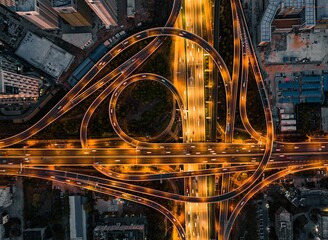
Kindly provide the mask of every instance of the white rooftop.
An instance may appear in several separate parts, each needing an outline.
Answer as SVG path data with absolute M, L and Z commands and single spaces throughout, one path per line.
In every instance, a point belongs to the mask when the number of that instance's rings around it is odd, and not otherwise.
M 24 37 L 15 53 L 17 55 L 21 57 L 34 66 L 42 70 L 47 73 L 51 76 L 58 78 L 62 73 L 62 72 L 66 71 L 73 60 L 74 56 L 45 38 L 41 38 L 31 32 L 27 32 L 26 36 Z
M 67 33 L 69 34 L 64 34 L 62 35 L 62 39 L 80 48 L 81 48 L 87 44 L 89 42 L 87 41 L 92 41 L 92 34 L 90 33 Z

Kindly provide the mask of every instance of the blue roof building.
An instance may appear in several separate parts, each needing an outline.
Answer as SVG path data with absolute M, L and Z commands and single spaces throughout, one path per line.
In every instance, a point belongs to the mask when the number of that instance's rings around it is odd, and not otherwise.
M 321 82 L 321 76 L 303 76 L 302 78 L 302 82 Z
M 299 97 L 299 92 L 297 91 L 282 91 L 282 96 L 285 97 Z
M 279 103 L 292 103 L 296 104 L 300 102 L 299 98 L 280 98 L 279 101 Z
M 297 82 L 285 82 L 283 83 L 279 83 L 278 86 L 279 89 L 298 89 L 299 87 L 299 83 Z
M 322 101 L 321 98 L 318 98 L 313 97 L 309 98 L 305 98 L 305 102 L 310 103 L 320 103 Z
M 311 83 L 307 84 L 302 84 L 302 90 L 305 89 L 312 89 L 321 90 L 322 86 L 321 83 Z
M 107 53 L 108 49 L 104 44 L 100 44 L 89 56 L 90 59 L 95 63 L 99 60 Z
M 88 58 L 86 58 L 74 71 L 72 75 L 74 77 L 79 80 L 93 67 L 94 63 Z
M 301 96 L 304 97 L 310 96 L 319 97 L 321 98 L 322 92 L 317 90 L 316 91 L 314 90 L 311 90 L 307 91 L 302 91 L 302 92 Z
M 328 74 L 324 74 L 323 77 L 324 87 L 324 91 L 328 91 Z

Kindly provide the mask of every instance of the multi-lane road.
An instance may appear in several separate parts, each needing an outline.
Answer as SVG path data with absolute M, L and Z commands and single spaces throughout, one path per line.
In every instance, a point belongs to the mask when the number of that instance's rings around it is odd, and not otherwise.
M 34 177 L 61 182 L 137 202 L 153 208 L 168 218 L 177 229 L 181 239 L 209 239 L 208 219 L 210 211 L 206 204 L 224 201 L 221 205 L 219 238 L 228 239 L 235 219 L 242 207 L 257 191 L 271 182 L 287 174 L 308 169 L 325 167 L 328 163 L 328 143 L 294 143 L 274 142 L 274 132 L 272 115 L 265 87 L 245 19 L 240 0 L 231 0 L 233 22 L 234 53 L 233 68 L 231 76 L 223 59 L 210 43 L 203 38 L 203 29 L 210 31 L 208 21 L 203 27 L 202 8 L 209 12 L 209 3 L 202 5 L 202 1 L 186 0 L 183 6 L 182 0 L 174 0 L 171 13 L 164 27 L 151 28 L 132 35 L 111 49 L 43 118 L 26 130 L 13 136 L 0 140 L 0 174 L 16 175 Z M 150 80 L 159 82 L 169 89 L 173 94 L 180 110 L 184 143 L 153 143 L 143 142 L 129 136 L 120 128 L 115 109 L 119 95 L 128 85 L 141 80 Z M 53 149 L 41 148 L 7 148 L 33 136 L 100 89 L 103 89 L 86 111 L 81 124 L 80 137 L 82 148 L 78 149 L 57 148 Z M 222 76 L 226 98 L 226 112 L 225 143 L 205 142 L 205 126 L 204 74 L 203 60 L 204 52 L 210 57 Z M 185 78 L 187 89 L 183 90 L 179 81 L 172 81 L 156 74 L 146 73 L 129 76 L 162 45 L 166 37 L 174 37 L 186 40 L 186 48 L 178 50 L 178 70 L 185 70 Z M 89 122 L 96 109 L 111 94 L 109 109 L 109 118 L 114 129 L 120 138 L 132 147 L 126 148 L 90 148 L 87 132 Z M 249 67 L 253 70 L 262 103 L 267 129 L 263 136 L 253 129 L 247 117 L 246 102 Z M 110 165 L 185 165 L 185 171 L 149 174 L 140 174 L 118 173 L 110 170 Z M 130 182 L 176 178 L 185 178 L 185 194 L 171 193 L 139 186 Z M 134 44 L 149 38 L 154 38 L 146 47 L 101 79 L 96 77 L 110 61 Z M 186 227 L 182 225 L 174 215 L 158 203 L 147 199 L 147 195 L 186 203 Z M 239 84 L 239 108 L 242 121 L 246 131 L 258 142 L 251 144 L 233 144 L 234 125 L 238 91 Z M 108 178 L 98 178 L 75 173 L 35 168 L 37 166 L 78 166 L 87 165 L 92 166 Z M 208 196 L 206 175 L 223 174 L 221 195 Z M 248 170 L 251 174 L 244 184 L 235 189 L 229 189 L 230 174 Z M 247 191 L 225 225 L 228 215 L 228 200 Z M 280 172 L 253 186 L 266 169 L 282 169 Z M 184 20 L 185 30 L 173 27 L 184 5 Z M 201 169 L 200 166 L 216 166 L 210 169 Z M 217 80 L 213 79 L 213 88 L 217 87 Z M 185 60 L 181 60 L 180 55 L 184 55 Z

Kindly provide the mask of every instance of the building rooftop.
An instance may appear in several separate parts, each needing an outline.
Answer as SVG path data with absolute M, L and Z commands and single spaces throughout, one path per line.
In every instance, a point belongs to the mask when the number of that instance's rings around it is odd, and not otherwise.
M 271 40 L 271 24 L 278 9 L 278 5 L 277 1 L 270 1 L 270 2 L 265 11 L 260 24 L 260 41 L 263 42 L 270 42 Z
M 71 0 L 53 0 L 52 2 L 52 6 L 55 7 L 65 7 L 74 5 L 73 1 Z
M 135 0 L 127 0 L 127 17 L 134 17 L 135 13 Z
M 318 20 L 327 19 L 328 17 L 328 9 L 327 0 L 317 0 L 317 9 L 316 7 L 317 16 L 316 16 Z
M 302 9 L 303 5 L 303 0 L 285 0 L 280 3 L 282 4 L 284 8 L 289 8 L 291 7 L 297 9 Z M 277 3 L 277 0 L 276 1 Z
M 292 27 L 298 25 L 302 24 L 300 19 L 274 19 L 272 23 L 272 27 L 273 26 L 278 29 L 294 28 Z
M 62 73 L 62 72 L 66 71 L 73 60 L 74 56 L 64 50 L 45 38 L 41 38 L 31 32 L 27 32 L 24 38 L 21 42 L 18 48 L 15 53 L 16 54 L 24 59 L 32 65 L 42 70 L 47 73 L 54 78 L 58 78 Z
M 24 230 L 24 240 L 43 240 L 44 238 L 45 232 L 45 228 L 29 228 Z
M 26 12 L 35 11 L 36 9 L 36 0 L 17 0 L 16 3 L 16 11 L 19 12 Z
M 5 208 L 11 205 L 12 203 L 11 195 L 10 190 L 11 189 L 7 186 L 0 186 L 0 207 L 4 207 Z
M 0 69 L 2 69 L 6 71 L 15 72 L 17 72 L 17 66 L 16 64 L 12 62 L 7 60 L 7 59 L 0 55 Z
M 96 231 L 121 231 L 136 230 L 140 230 L 140 231 L 144 230 L 144 225 L 106 225 L 104 226 L 95 226 L 97 227 L 93 230 Z
M 305 0 L 305 25 L 310 26 L 314 26 L 316 22 L 315 11 L 316 7 L 315 9 L 316 3 L 315 5 L 315 0 Z
M 321 76 L 315 75 L 314 76 L 312 75 L 308 76 L 306 75 L 302 77 L 302 82 L 321 82 Z
M 292 9 L 294 13 L 295 12 L 299 12 L 297 10 L 305 9 L 304 24 L 307 27 L 315 25 L 315 0 L 269 0 L 269 4 L 265 10 L 260 24 L 260 42 L 271 42 L 271 25 L 274 18 L 279 8 L 280 9 L 287 9 L 286 13 L 288 13 L 288 9 Z
M 299 87 L 299 83 L 295 81 L 291 81 L 289 82 L 282 82 L 278 84 L 278 88 L 281 89 L 292 89 L 296 88 L 295 89 Z
M 324 86 L 324 90 L 327 91 L 328 91 L 328 74 L 324 74 L 323 76 Z
M 86 45 L 89 41 L 92 42 L 92 34 L 90 33 L 67 33 L 62 35 L 62 39 L 80 48 L 81 48 Z
M 5 6 L 14 11 L 15 11 L 16 7 L 16 4 L 14 0 L 0 0 L 0 4 L 1 4 Z
M 70 235 L 71 239 L 75 238 L 80 239 L 85 239 L 86 233 L 86 214 L 84 209 L 83 208 L 83 204 L 84 204 L 86 200 L 87 199 L 81 196 L 69 196 L 70 214 L 69 223 L 70 221 Z

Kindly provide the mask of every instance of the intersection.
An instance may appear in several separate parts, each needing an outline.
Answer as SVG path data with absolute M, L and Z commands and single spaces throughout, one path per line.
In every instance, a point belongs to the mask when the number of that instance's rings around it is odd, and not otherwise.
M 173 27 L 183 5 L 182 1 L 175 0 L 170 16 L 165 26 L 144 30 L 129 37 L 111 49 L 45 116 L 27 130 L 6 139 L 0 139 L 0 147 L 4 152 L 0 166 L 2 175 L 11 175 L 26 176 L 61 182 L 133 201 L 153 208 L 167 217 L 178 230 L 181 239 L 208 239 L 210 229 L 209 218 L 211 214 L 207 204 L 221 202 L 218 239 L 228 239 L 236 217 L 247 201 L 258 191 L 269 183 L 294 172 L 318 168 L 325 168 L 328 161 L 328 143 L 287 143 L 274 141 L 274 131 L 272 115 L 267 95 L 240 1 L 232 0 L 231 4 L 233 20 L 234 52 L 233 70 L 231 75 L 223 59 L 210 43 L 194 32 Z M 164 77 L 150 73 L 130 75 L 159 48 L 168 36 L 187 40 L 189 45 L 194 46 L 193 55 L 188 52 L 191 59 L 200 48 L 210 56 L 222 77 L 226 96 L 226 110 L 225 143 L 206 142 L 204 138 L 204 122 L 199 122 L 200 115 L 204 114 L 204 97 L 201 93 L 198 100 L 195 96 L 186 100 L 181 94 L 180 88 Z M 183 143 L 154 143 L 144 142 L 129 136 L 122 130 L 116 117 L 116 103 L 120 94 L 128 85 L 141 80 L 157 81 L 169 89 L 177 102 L 182 121 Z M 31 137 L 55 121 L 78 104 L 104 86 L 106 87 L 91 104 L 85 113 L 81 124 L 80 135 L 81 149 L 8 148 Z M 127 148 L 90 148 L 88 142 L 88 124 L 97 107 L 111 95 L 109 106 L 109 118 L 113 128 L 119 137 L 131 147 Z M 266 135 L 259 134 L 251 125 L 247 117 L 246 104 L 247 82 L 249 74 L 249 65 L 253 71 L 262 103 L 266 126 Z M 113 165 L 184 165 L 184 171 L 141 175 L 116 173 L 106 168 Z M 187 210 L 193 227 L 188 230 L 188 222 L 180 223 L 174 215 L 161 205 L 146 198 L 146 196 L 157 197 L 191 204 L 195 210 L 196 203 L 202 204 L 199 211 Z M 176 194 L 139 186 L 130 181 L 183 178 L 187 183 L 184 195 Z M 153 37 L 152 42 L 102 79 L 97 80 L 97 74 L 116 56 L 137 42 Z M 246 130 L 258 143 L 237 144 L 233 142 L 236 108 L 238 100 L 242 122 Z M 108 178 L 100 178 L 62 171 L 37 168 L 50 165 L 57 166 L 92 166 Z M 220 195 L 208 195 L 209 188 L 206 176 L 222 174 L 222 190 Z M 235 189 L 229 189 L 230 173 L 248 171 L 252 174 L 242 185 Z M 195 71 L 190 73 L 187 80 L 189 89 L 196 95 L 195 86 L 199 88 L 205 83 L 196 81 L 202 79 L 200 67 L 192 66 Z M 229 217 L 228 200 L 243 193 L 244 196 Z M 282 169 L 281 171 L 254 185 L 267 169 Z M 196 31 L 197 21 L 190 23 Z M 213 79 L 213 88 L 218 86 L 217 80 Z M 215 165 L 215 168 L 206 169 L 208 165 Z M 97 81 L 87 88 L 85 87 L 92 81 Z M 240 86 L 240 96 L 237 100 L 239 84 Z M 193 0 L 187 0 L 184 4 L 189 4 Z M 201 228 L 199 222 L 206 228 Z

